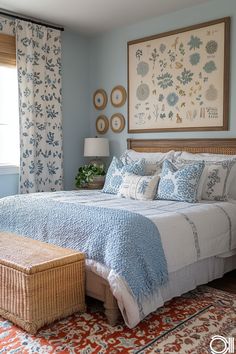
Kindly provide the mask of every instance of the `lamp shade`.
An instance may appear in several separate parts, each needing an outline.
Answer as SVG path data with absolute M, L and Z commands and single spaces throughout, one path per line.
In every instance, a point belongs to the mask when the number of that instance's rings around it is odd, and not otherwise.
M 85 138 L 84 143 L 84 156 L 87 157 L 105 157 L 109 156 L 109 143 L 108 139 L 104 138 Z

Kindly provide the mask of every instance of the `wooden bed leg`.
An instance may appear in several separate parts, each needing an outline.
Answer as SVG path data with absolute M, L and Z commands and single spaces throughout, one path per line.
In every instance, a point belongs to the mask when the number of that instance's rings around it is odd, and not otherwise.
M 111 326 L 115 326 L 117 324 L 118 320 L 120 317 L 120 312 L 118 307 L 117 302 L 111 291 L 109 287 L 108 286 L 106 287 L 105 298 L 104 306 L 105 310 L 105 314 L 107 318 L 108 322 Z

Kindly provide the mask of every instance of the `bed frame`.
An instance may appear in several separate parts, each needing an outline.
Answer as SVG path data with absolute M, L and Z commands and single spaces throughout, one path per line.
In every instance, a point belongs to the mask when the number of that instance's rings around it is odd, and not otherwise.
M 166 152 L 170 150 L 183 151 L 187 151 L 193 153 L 210 153 L 219 154 L 236 155 L 236 138 L 222 139 L 162 139 L 158 140 L 150 139 L 152 140 L 138 139 L 127 139 L 127 145 L 128 149 L 132 149 L 138 152 Z M 115 325 L 121 315 L 116 300 L 111 291 L 108 283 L 106 280 L 89 270 L 86 270 L 86 294 L 103 302 L 105 310 L 105 314 L 110 325 Z

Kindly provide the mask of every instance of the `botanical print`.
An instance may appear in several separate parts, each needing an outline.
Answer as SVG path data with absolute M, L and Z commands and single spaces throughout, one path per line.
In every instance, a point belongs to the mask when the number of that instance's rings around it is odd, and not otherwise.
M 222 22 L 201 26 L 195 29 L 167 35 L 148 40 L 132 41 L 128 44 L 129 58 L 129 131 L 153 130 L 190 129 L 208 129 L 215 128 L 222 129 L 224 112 L 223 108 L 224 88 L 224 69 L 225 23 L 223 19 Z

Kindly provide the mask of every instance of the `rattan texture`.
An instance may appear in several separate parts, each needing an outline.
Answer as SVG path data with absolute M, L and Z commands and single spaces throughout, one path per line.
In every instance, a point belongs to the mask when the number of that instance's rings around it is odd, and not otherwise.
M 65 317 L 75 312 L 85 310 L 85 280 L 84 255 L 81 253 L 25 238 L 20 237 L 9 233 L 0 233 L 0 315 L 16 324 L 31 334 L 35 334 L 41 327 L 54 321 Z M 38 246 L 37 263 L 33 258 L 31 264 L 26 267 L 24 256 L 27 255 L 29 264 L 30 250 L 32 245 L 32 257 L 35 253 Z M 16 260 L 11 262 L 6 256 L 9 252 L 11 246 L 12 257 Z M 27 252 L 22 251 L 22 244 L 27 245 Z M 22 266 L 20 260 L 20 253 L 22 258 Z M 40 263 L 40 253 L 43 257 Z M 53 252 L 55 255 L 55 260 L 53 257 Z

